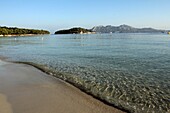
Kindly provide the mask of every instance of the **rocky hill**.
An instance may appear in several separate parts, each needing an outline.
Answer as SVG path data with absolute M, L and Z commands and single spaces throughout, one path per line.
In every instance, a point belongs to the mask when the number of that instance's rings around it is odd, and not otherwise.
M 164 33 L 167 31 L 163 30 L 159 30 L 151 28 L 135 28 L 127 25 L 113 26 L 109 25 L 107 26 L 97 26 L 92 28 L 92 31 L 102 33 Z

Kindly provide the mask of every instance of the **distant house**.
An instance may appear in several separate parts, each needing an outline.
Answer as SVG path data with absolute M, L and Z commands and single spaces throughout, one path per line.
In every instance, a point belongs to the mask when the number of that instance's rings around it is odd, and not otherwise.
M 80 34 L 83 34 L 83 31 L 81 31 Z

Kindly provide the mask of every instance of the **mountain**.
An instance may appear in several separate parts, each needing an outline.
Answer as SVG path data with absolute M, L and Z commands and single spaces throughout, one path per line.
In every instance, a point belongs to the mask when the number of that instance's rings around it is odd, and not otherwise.
M 82 28 L 78 27 L 80 28 L 74 28 L 63 30 L 56 31 L 55 34 L 91 34 L 92 32 L 93 31 L 86 29 Z
M 159 30 L 151 28 L 135 28 L 127 25 L 113 26 L 110 25 L 106 26 L 97 26 L 92 28 L 93 33 L 94 32 L 103 33 L 164 33 L 167 31 L 163 30 Z

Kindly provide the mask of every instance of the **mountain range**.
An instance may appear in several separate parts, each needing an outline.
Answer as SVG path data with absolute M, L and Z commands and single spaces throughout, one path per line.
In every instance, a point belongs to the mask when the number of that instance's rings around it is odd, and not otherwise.
M 138 28 L 132 27 L 128 25 L 124 25 L 116 26 L 106 25 L 108 26 L 96 26 L 91 29 L 93 32 L 100 33 L 166 33 L 169 31 L 165 30 L 161 30 L 152 28 Z

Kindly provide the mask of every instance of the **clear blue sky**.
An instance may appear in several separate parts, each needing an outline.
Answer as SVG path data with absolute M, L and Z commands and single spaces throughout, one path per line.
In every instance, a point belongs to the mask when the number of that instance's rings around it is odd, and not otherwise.
M 46 29 L 52 32 L 59 29 L 68 28 L 78 26 L 87 28 L 91 28 L 97 25 L 114 25 L 127 24 L 136 27 L 151 27 L 163 29 L 170 29 L 170 0 L 0 0 L 0 26 L 12 26 L 30 28 Z

